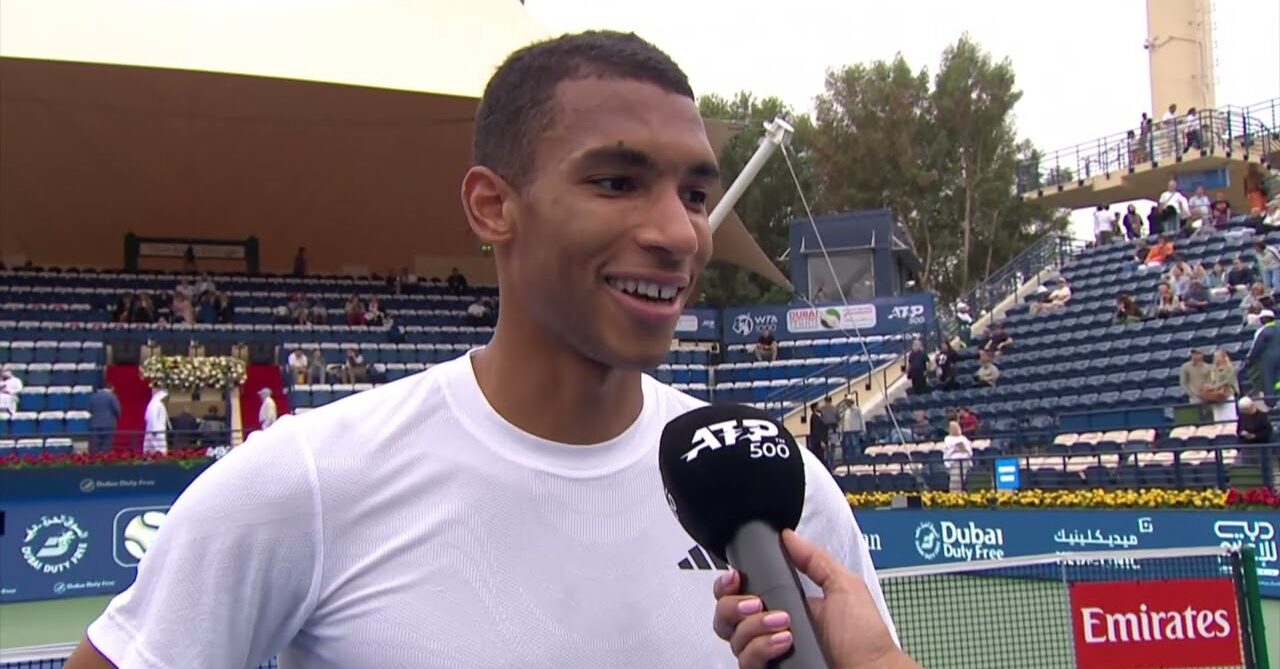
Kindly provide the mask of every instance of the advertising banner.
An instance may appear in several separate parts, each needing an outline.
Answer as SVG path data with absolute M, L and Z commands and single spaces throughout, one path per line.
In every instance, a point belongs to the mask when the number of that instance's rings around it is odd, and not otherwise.
M 699 341 L 717 341 L 719 337 L 719 329 L 720 315 L 717 309 L 703 308 L 691 308 L 685 310 L 677 322 L 675 333 L 675 339 Z
M 814 307 L 786 306 L 758 306 L 726 309 L 723 314 L 723 330 L 726 343 L 752 343 L 766 330 L 772 330 L 779 340 L 855 336 L 878 336 L 908 332 L 922 332 L 933 326 L 934 318 L 933 300 L 930 294 L 911 294 L 902 296 L 857 302 L 847 305 L 821 305 Z
M 1170 669 L 1243 665 L 1243 650 L 1234 584 L 1229 578 L 1205 578 L 1104 582 L 1079 582 L 1071 584 L 1069 591 L 1077 669 Z
M 1263 597 L 1280 599 L 1280 558 L 1278 552 L 1280 513 L 1191 511 L 981 510 L 966 511 L 886 510 L 855 512 L 855 517 L 868 544 L 877 569 L 1060 553 L 1110 550 L 1252 545 L 1255 550 L 1260 588 Z M 1097 567 L 1104 571 L 1115 570 L 1118 578 L 1133 579 L 1143 566 L 1129 560 L 1109 560 Z

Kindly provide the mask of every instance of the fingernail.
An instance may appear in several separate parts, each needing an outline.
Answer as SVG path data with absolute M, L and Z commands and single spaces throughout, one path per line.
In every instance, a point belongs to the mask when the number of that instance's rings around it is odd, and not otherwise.
M 787 626 L 789 622 L 789 617 L 788 613 L 783 611 L 768 614 L 764 617 L 763 621 L 766 626 L 771 627 L 778 628 Z
M 730 585 L 733 581 L 734 576 L 734 572 L 731 568 L 730 570 L 721 576 L 719 580 L 720 580 L 721 585 L 726 586 Z
M 770 645 L 777 646 L 788 645 L 792 639 L 792 634 L 788 631 L 787 631 L 777 633 L 770 637 L 769 641 Z
M 755 598 L 741 601 L 738 606 L 739 612 L 745 615 L 748 615 L 756 613 L 762 610 L 762 604 L 760 600 Z

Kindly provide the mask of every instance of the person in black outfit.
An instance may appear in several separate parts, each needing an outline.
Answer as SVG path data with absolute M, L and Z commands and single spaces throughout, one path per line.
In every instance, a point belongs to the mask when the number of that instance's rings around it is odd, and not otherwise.
M 815 402 L 810 404 L 808 445 L 813 454 L 819 458 L 821 462 L 826 462 L 825 453 L 829 437 L 829 426 L 822 418 L 819 404 Z
M 1241 450 L 1245 462 L 1255 465 L 1262 464 L 1263 486 L 1272 487 L 1274 483 L 1274 473 L 1270 464 L 1270 453 L 1273 440 L 1273 430 L 1268 413 L 1258 407 L 1258 403 L 1247 396 L 1238 400 L 1237 434 L 1242 444 L 1249 447 Z
M 927 379 L 927 356 L 924 350 L 923 341 L 915 338 L 912 343 L 912 349 L 907 358 L 907 376 L 912 384 L 912 392 L 916 394 L 927 394 L 929 390 Z
M 935 357 L 935 364 L 937 368 L 939 381 L 940 385 L 946 389 L 953 389 L 956 385 L 956 378 L 955 365 L 957 361 L 957 354 L 949 342 L 944 342 L 940 350 Z

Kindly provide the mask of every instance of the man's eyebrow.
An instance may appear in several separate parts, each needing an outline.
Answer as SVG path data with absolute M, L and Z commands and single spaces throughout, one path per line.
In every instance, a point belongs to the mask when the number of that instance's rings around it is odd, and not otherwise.
M 615 167 L 635 168 L 655 171 L 659 169 L 658 162 L 649 154 L 641 150 L 617 146 L 606 146 L 589 150 L 576 159 L 580 166 L 590 169 L 597 169 Z M 687 176 L 698 179 L 715 180 L 720 179 L 720 171 L 713 161 L 699 161 L 685 170 Z
M 713 180 L 720 180 L 720 172 L 715 163 L 708 161 L 700 161 L 690 167 L 687 171 L 688 176 L 698 179 Z

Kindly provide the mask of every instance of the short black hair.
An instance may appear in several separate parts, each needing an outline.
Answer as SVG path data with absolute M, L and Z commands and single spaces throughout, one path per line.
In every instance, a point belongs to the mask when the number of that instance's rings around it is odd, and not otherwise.
M 476 113 L 473 144 L 474 163 L 490 168 L 516 187 L 522 186 L 533 164 L 533 147 L 535 139 L 550 126 L 552 119 L 552 102 L 557 85 L 565 80 L 588 78 L 635 80 L 655 85 L 666 91 L 695 99 L 686 75 L 667 54 L 635 34 L 612 31 L 587 31 L 538 42 L 514 52 L 502 63 L 488 83 Z

